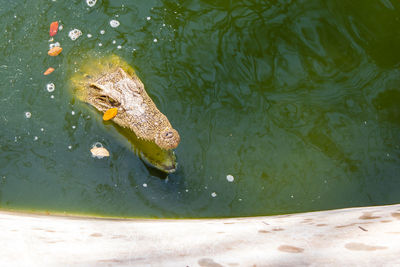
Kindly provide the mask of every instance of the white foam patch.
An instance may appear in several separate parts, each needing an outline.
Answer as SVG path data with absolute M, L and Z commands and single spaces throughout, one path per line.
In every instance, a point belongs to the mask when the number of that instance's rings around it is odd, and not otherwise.
M 46 85 L 46 88 L 48 92 L 53 92 L 55 89 L 55 85 L 52 83 L 50 83 Z
M 87 5 L 90 7 L 92 7 L 96 4 L 97 0 L 86 0 Z
M 110 26 L 113 28 L 115 28 L 119 26 L 120 24 L 120 22 L 116 20 L 111 20 L 110 22 Z
M 81 36 L 82 34 L 82 32 L 78 29 L 74 29 L 70 31 L 68 35 L 70 38 L 70 39 L 74 41 L 75 40 Z
M 60 47 L 60 43 L 58 42 L 54 42 L 56 43 L 51 43 L 49 46 L 50 50 L 51 49 L 55 47 Z

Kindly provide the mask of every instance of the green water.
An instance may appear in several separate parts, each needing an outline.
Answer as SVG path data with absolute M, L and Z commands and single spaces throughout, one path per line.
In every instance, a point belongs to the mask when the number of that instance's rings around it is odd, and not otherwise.
M 156 0 L 138 1 L 98 0 L 94 7 L 89 8 L 84 1 L 0 0 L 0 127 L 0 208 L 131 217 L 214 217 L 264 215 L 394 203 L 400 203 L 400 2 L 396 0 L 320 1 L 251 1 L 168 1 Z M 111 53 L 119 55 L 135 68 L 152 99 L 180 133 L 181 142 L 176 151 L 179 164 L 177 173 L 166 176 L 146 166 L 119 137 L 113 124 L 102 122 L 99 114 L 70 95 L 68 79 L 88 52 L 101 56 Z M 58 19 L 63 28 L 54 38 L 64 49 L 59 57 L 49 57 L 49 24 Z M 108 159 L 93 159 L 89 151 L 95 142 L 100 142 L 112 153 Z M 84 34 L 74 42 L 68 36 L 68 31 L 79 28 Z M 56 71 L 47 77 L 41 74 L 51 65 Z M 112 18 L 121 23 L 116 29 L 109 26 Z M 46 90 L 47 83 L 55 83 L 54 93 Z M 227 180 L 227 174 L 234 177 L 233 183 Z M 25 112 L 31 112 L 31 118 L 25 118 Z

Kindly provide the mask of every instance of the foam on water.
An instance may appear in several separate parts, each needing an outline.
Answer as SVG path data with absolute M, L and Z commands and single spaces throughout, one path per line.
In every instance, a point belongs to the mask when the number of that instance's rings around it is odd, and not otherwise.
M 74 41 L 82 35 L 82 32 L 78 29 L 74 29 L 70 31 L 68 35 L 70 38 L 70 39 Z
M 92 7 L 96 4 L 97 0 L 86 0 L 87 5 L 90 7 Z
M 55 90 L 55 86 L 54 83 L 50 83 L 46 85 L 46 88 L 48 92 L 53 92 Z
M 110 26 L 113 28 L 115 28 L 119 26 L 120 24 L 120 22 L 116 20 L 111 20 L 110 22 Z

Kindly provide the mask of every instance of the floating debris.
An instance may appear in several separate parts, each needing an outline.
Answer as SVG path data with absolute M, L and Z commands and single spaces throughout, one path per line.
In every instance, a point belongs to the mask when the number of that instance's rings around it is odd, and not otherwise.
M 61 53 L 63 49 L 62 48 L 57 46 L 58 47 L 54 47 L 52 48 L 48 51 L 48 55 L 52 56 L 56 56 L 60 54 Z
M 228 182 L 233 182 L 234 181 L 234 177 L 231 175 L 227 175 L 226 178 Z
M 48 92 L 53 92 L 55 89 L 55 85 L 52 83 L 50 83 L 46 85 L 46 88 Z
M 212 192 L 211 195 L 214 199 L 217 195 L 216 192 Z
M 52 73 L 55 69 L 51 67 L 50 67 L 42 74 L 47 75 L 48 75 Z
M 120 22 L 116 20 L 111 20 L 110 22 L 110 26 L 113 28 L 115 28 L 119 26 L 120 24 Z
M 103 115 L 103 120 L 106 121 L 113 119 L 117 114 L 118 112 L 118 108 L 111 108 L 107 110 L 106 111 Z
M 90 7 L 92 7 L 96 4 L 97 0 L 86 0 L 87 5 Z
M 68 35 L 70 38 L 70 39 L 74 41 L 82 35 L 82 32 L 78 29 L 74 29 L 70 31 Z
M 92 147 L 90 151 L 92 153 L 92 157 L 95 157 L 100 159 L 104 157 L 109 157 L 110 155 L 108 150 L 104 148 L 102 144 L 100 142 L 96 142 Z
M 58 29 L 61 31 L 63 28 L 63 26 L 61 24 Z
M 53 36 L 57 34 L 58 28 L 59 26 L 57 21 L 54 21 L 56 22 L 52 22 L 50 25 L 50 28 L 49 32 L 50 36 Z
M 31 119 L 31 112 L 25 112 L 25 117 L 29 119 L 30 117 Z

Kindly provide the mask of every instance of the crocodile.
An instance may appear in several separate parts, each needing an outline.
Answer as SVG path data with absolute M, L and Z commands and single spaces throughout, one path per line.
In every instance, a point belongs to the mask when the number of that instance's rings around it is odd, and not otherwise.
M 178 131 L 174 129 L 166 116 L 160 112 L 146 91 L 143 84 L 131 66 L 119 57 L 113 54 L 112 56 L 87 60 L 71 78 L 74 93 L 81 101 L 89 104 L 102 113 L 112 108 L 118 108 L 117 115 L 111 120 L 127 133 L 123 135 L 128 137 L 130 132 L 134 135 L 130 140 L 134 145 L 138 155 L 151 165 L 165 172 L 173 172 L 176 168 L 175 155 L 173 151 L 178 145 L 180 141 L 180 137 Z

